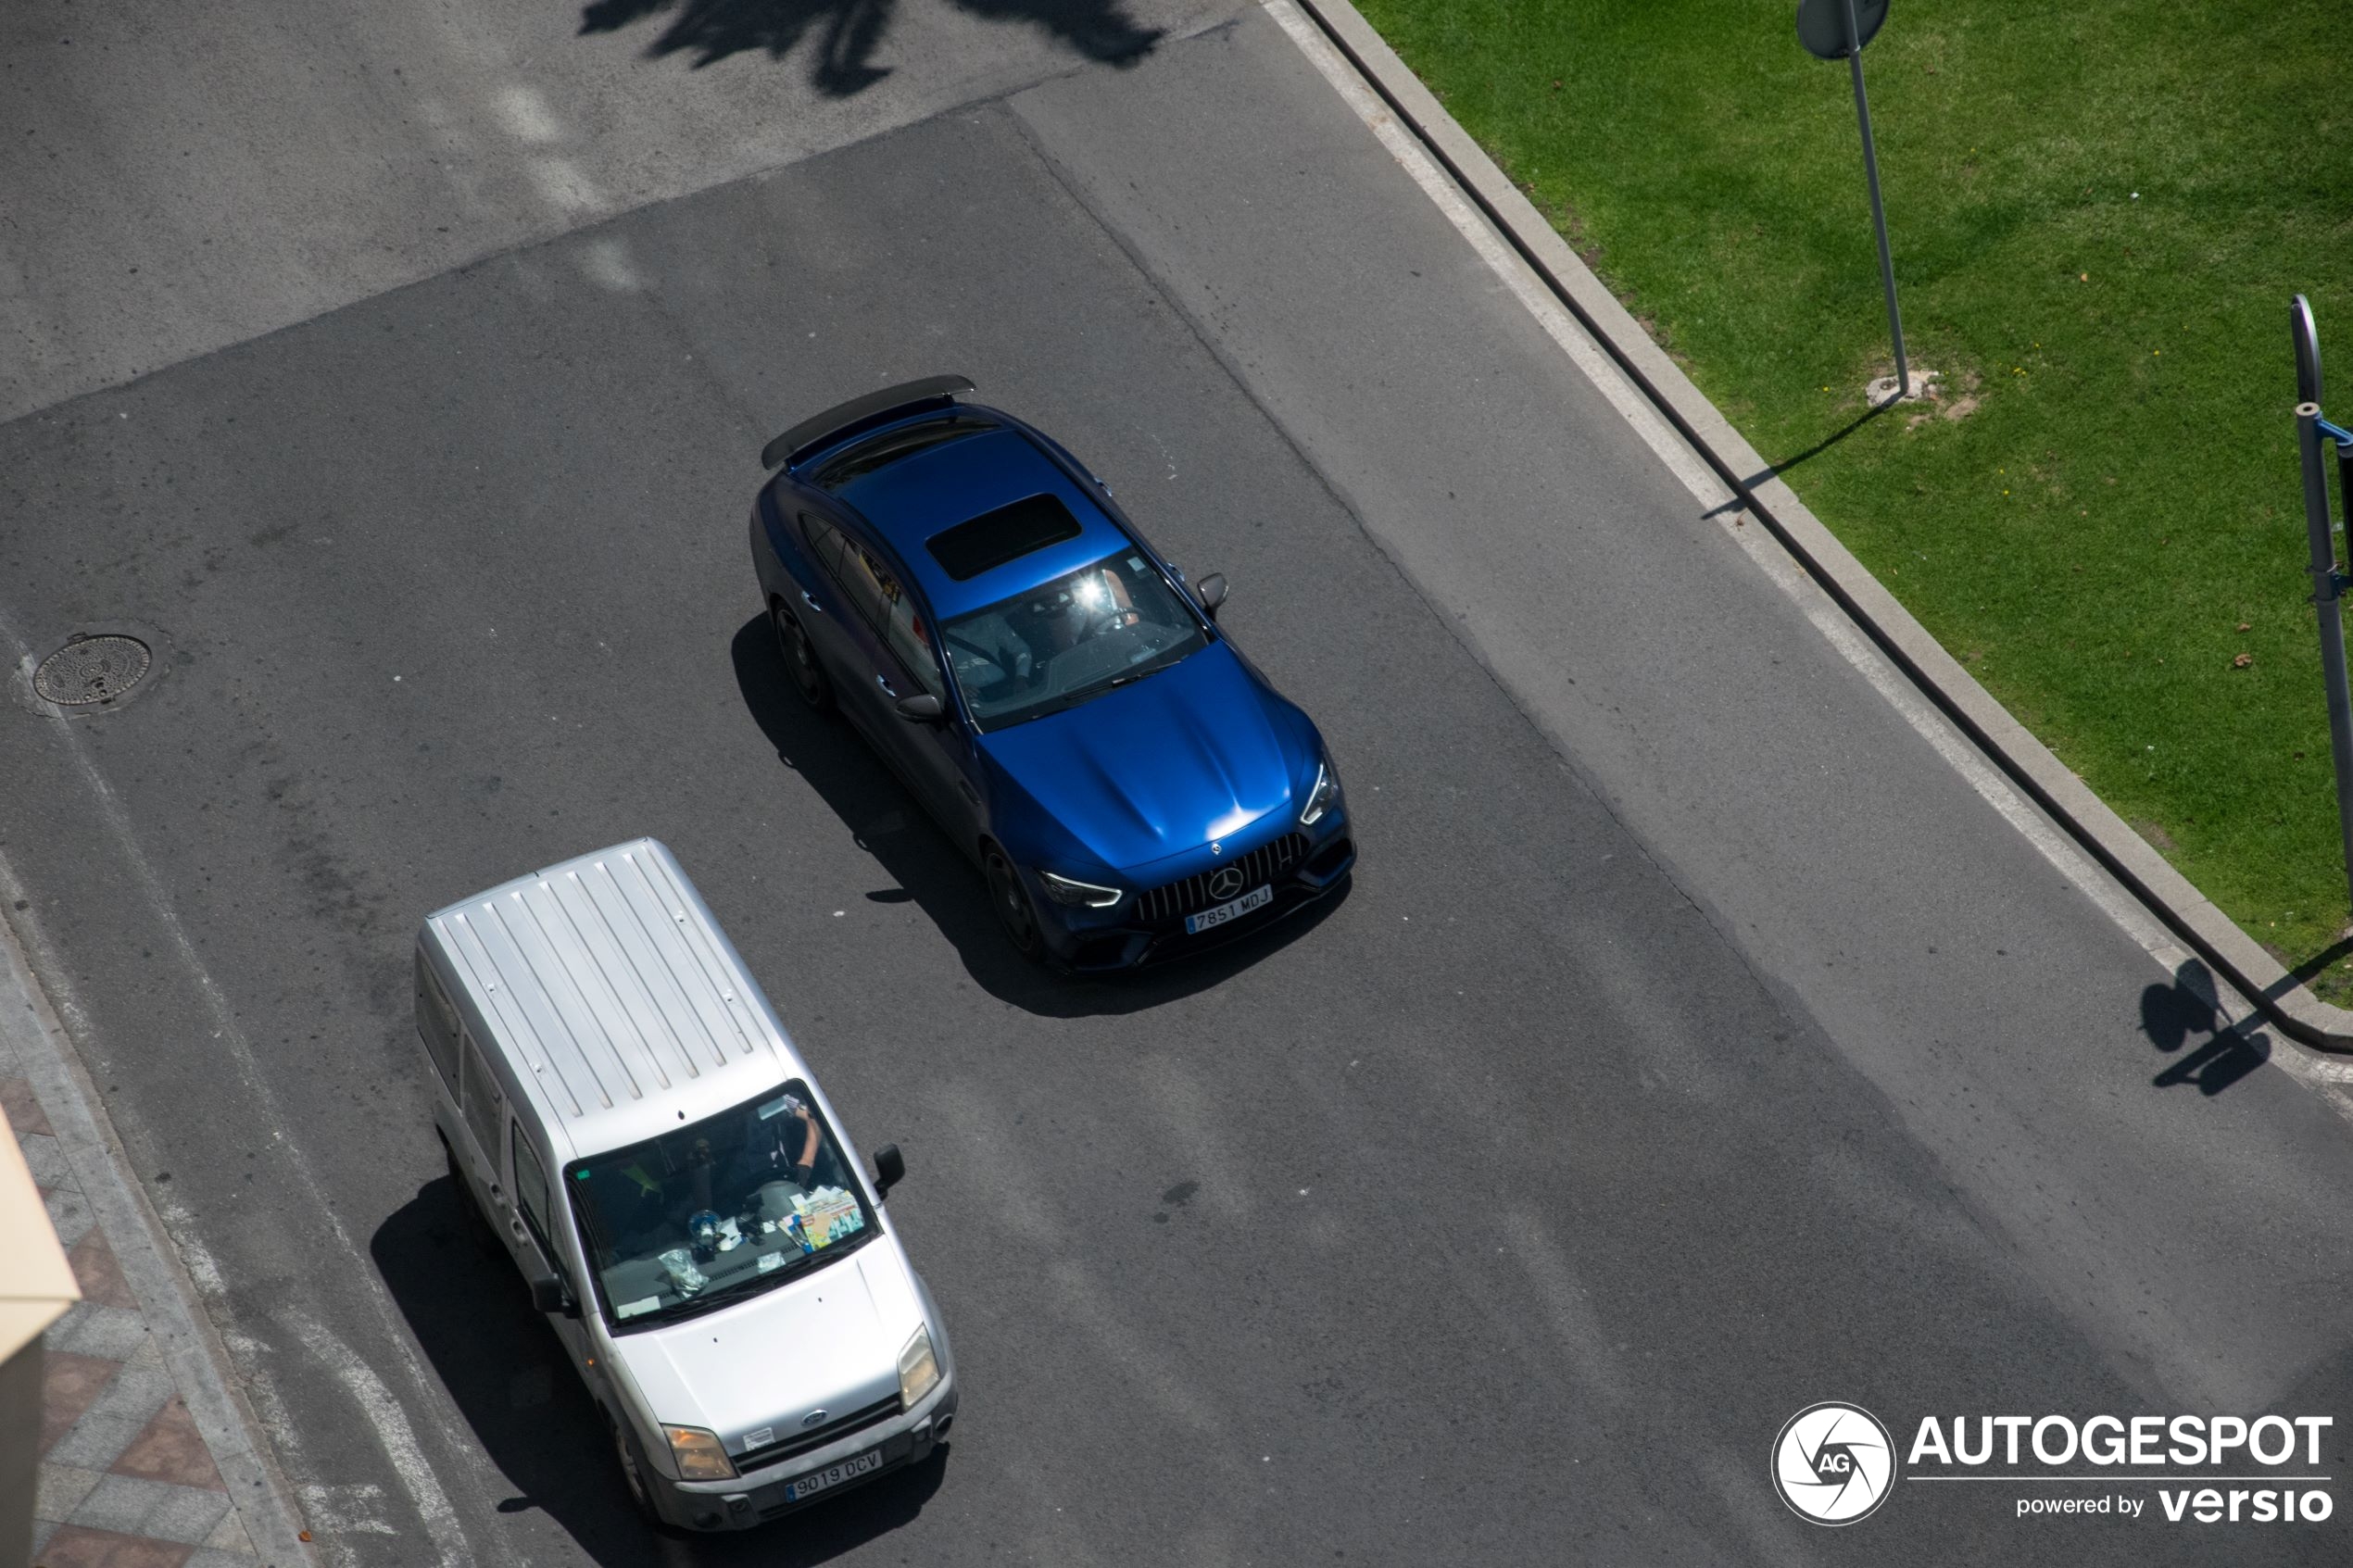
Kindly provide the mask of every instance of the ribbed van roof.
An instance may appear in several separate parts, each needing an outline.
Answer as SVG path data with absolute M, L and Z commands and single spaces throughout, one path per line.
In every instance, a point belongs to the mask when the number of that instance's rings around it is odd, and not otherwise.
M 646 838 L 575 858 L 450 906 L 428 918 L 426 927 L 494 1048 L 501 1049 L 518 1077 L 535 1085 L 546 1121 L 560 1124 L 580 1157 L 631 1143 L 736 1105 L 802 1070 L 771 1009 L 670 850 Z

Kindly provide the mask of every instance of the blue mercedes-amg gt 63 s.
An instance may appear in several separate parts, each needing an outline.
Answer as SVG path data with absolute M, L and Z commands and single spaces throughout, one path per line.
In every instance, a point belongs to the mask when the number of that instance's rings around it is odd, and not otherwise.
M 1143 540 L 1096 478 L 1051 438 L 1005 413 L 960 400 L 972 383 L 943 375 L 878 392 L 835 408 L 778 436 L 761 454 L 771 471 L 749 518 L 751 553 L 786 667 L 810 706 L 845 713 L 985 874 L 999 922 L 1022 954 L 1069 971 L 1114 971 L 1187 952 L 1274 920 L 1333 890 L 1355 858 L 1340 777 L 1313 722 L 1243 657 L 1215 622 L 1227 584 L 1218 574 L 1189 583 Z

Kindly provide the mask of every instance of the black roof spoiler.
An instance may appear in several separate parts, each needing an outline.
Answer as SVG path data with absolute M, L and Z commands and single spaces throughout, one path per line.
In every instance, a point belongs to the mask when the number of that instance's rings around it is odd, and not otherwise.
M 929 377 L 874 392 L 848 401 L 799 423 L 770 441 L 761 453 L 762 468 L 771 470 L 790 464 L 811 448 L 853 433 L 854 427 L 877 424 L 895 417 L 917 411 L 929 405 L 951 406 L 957 394 L 975 391 L 975 383 L 962 375 L 948 374 Z

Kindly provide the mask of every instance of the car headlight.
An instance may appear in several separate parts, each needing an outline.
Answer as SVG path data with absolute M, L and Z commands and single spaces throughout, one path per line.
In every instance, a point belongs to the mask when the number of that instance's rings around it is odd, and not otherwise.
M 1126 896 L 1123 889 L 1088 884 L 1041 871 L 1038 873 L 1047 897 L 1055 903 L 1066 906 L 1103 909 L 1114 906 Z
M 1337 772 L 1327 760 L 1320 762 L 1316 778 L 1300 819 L 1302 825 L 1313 825 L 1340 800 L 1341 787 Z
M 926 1324 L 918 1327 L 900 1353 L 898 1363 L 903 1411 L 910 1410 L 938 1385 L 941 1374 Z
M 738 1474 L 719 1438 L 711 1431 L 695 1427 L 669 1425 L 664 1428 L 681 1479 L 692 1481 L 733 1479 Z

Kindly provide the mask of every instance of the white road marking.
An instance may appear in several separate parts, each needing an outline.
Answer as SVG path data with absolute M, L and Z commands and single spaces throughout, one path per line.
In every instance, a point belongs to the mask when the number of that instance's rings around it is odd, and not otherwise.
M 1765 528 L 1745 526 L 1732 492 L 1564 308 L 1548 287 L 1495 230 L 1292 0 L 1262 0 L 1263 6 L 1512 294 L 1732 540 L 1795 603 L 1822 635 L 1979 795 L 2172 977 L 2195 957 L 2135 898 L 2022 796 L 1869 639 Z M 2266 1028 L 2275 1046 L 2270 1062 L 2322 1097 L 2342 1115 L 2353 1122 L 2353 1062 L 2321 1053 Z M 2231 1027 L 2249 1036 L 2263 1023 L 2259 1010 L 2215 976 L 2213 1003 Z
M 212 1300 L 223 1299 L 226 1294 L 225 1281 L 215 1259 L 196 1236 L 194 1219 L 183 1207 L 167 1198 L 154 1198 L 154 1206 L 180 1255 L 183 1265 L 200 1294 Z
M 381 1515 L 377 1505 L 384 1489 L 371 1482 L 338 1486 L 305 1485 L 298 1488 L 308 1519 L 318 1533 L 396 1535 L 396 1531 Z
M 472 1562 L 455 1512 L 415 1438 L 402 1406 L 371 1366 L 324 1327 L 296 1313 L 287 1312 L 283 1320 L 327 1365 L 364 1412 L 439 1553 L 441 1568 L 459 1568 Z

